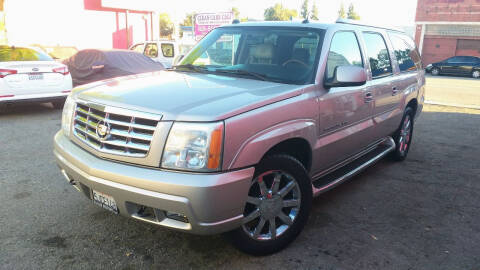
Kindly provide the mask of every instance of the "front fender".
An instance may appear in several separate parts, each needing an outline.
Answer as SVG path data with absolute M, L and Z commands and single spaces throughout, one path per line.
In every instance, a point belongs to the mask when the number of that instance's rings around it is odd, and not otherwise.
M 314 120 L 310 119 L 298 119 L 296 120 L 292 120 L 278 124 L 251 136 L 240 148 L 229 165 L 228 169 L 239 168 L 245 167 L 257 164 L 268 151 L 276 145 L 289 139 L 297 138 L 306 140 L 309 144 L 311 146 L 315 144 L 316 125 Z

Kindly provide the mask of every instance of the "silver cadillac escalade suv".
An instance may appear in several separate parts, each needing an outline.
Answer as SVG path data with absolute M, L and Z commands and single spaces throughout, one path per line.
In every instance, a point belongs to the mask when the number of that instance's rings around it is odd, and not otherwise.
M 238 249 L 251 254 L 262 255 L 278 251 L 293 241 L 307 222 L 313 198 L 343 182 L 384 156 L 400 161 L 405 159 L 411 145 L 414 123 L 423 108 L 425 78 L 419 54 L 412 39 L 399 30 L 364 25 L 341 19 L 332 25 L 309 22 L 276 22 L 236 23 L 214 29 L 170 70 L 118 78 L 77 87 L 67 99 L 62 116 L 62 127 L 54 139 L 54 154 L 62 173 L 71 185 L 99 206 L 112 212 L 153 224 L 196 234 L 225 234 Z M 201 55 L 208 55 L 207 61 Z

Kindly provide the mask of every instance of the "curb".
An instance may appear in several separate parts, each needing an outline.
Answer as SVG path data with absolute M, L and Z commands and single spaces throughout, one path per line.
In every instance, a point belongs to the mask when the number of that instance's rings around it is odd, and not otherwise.
M 480 106 L 472 105 L 467 105 L 451 103 L 438 102 L 434 101 L 427 101 L 423 102 L 426 104 L 433 105 L 447 106 L 456 107 L 472 109 L 475 109 L 480 110 Z

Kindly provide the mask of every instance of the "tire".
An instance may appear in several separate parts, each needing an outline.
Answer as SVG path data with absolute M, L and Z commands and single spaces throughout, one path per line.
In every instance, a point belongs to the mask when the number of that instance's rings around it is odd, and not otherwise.
M 474 70 L 472 73 L 472 77 L 477 79 L 480 78 L 480 70 Z
M 433 76 L 437 76 L 440 75 L 440 70 L 437 68 L 432 68 L 431 73 Z
M 407 107 L 402 118 L 402 120 L 398 129 L 393 135 L 394 140 L 396 145 L 395 150 L 391 154 L 391 158 L 396 161 L 401 161 L 405 160 L 408 154 L 411 144 L 413 137 L 414 117 L 414 113 L 412 107 Z
M 239 228 L 226 234 L 227 237 L 236 248 L 251 255 L 260 256 L 271 254 L 281 250 L 289 245 L 300 233 L 307 222 L 310 212 L 312 201 L 312 188 L 311 181 L 305 168 L 298 160 L 290 156 L 281 154 L 265 157 L 257 167 L 244 211 L 244 224 Z M 263 183 L 263 192 L 260 184 Z
M 63 109 L 65 101 L 65 99 L 61 99 L 63 100 L 56 100 L 51 102 L 54 108 L 59 110 Z

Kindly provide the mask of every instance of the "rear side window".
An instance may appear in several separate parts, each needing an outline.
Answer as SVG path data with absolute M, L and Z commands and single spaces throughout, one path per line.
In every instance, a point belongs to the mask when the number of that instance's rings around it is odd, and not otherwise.
M 174 55 L 174 48 L 173 44 L 169 43 L 164 43 L 160 45 L 162 46 L 161 47 L 162 53 L 164 57 L 173 57 Z
M 0 46 L 0 62 L 19 61 L 54 61 L 51 57 L 44 53 L 33 49 L 20 47 Z
M 387 76 L 392 74 L 392 68 L 388 50 L 384 39 L 379 33 L 375 33 L 365 32 L 363 35 L 366 46 L 366 49 L 371 69 L 373 79 L 377 78 Z
M 412 59 L 412 55 L 414 52 L 407 44 L 403 39 L 395 35 L 390 35 L 390 38 L 393 45 L 394 53 L 398 63 L 401 72 L 405 72 L 412 71 L 416 70 L 416 68 L 414 60 Z
M 326 75 L 326 81 L 332 80 L 334 72 L 336 67 L 341 66 L 356 66 L 363 67 L 362 57 L 358 42 L 356 35 L 352 32 L 337 32 L 332 39 L 328 56 L 327 60 Z
M 145 50 L 145 55 L 149 57 L 154 58 L 158 57 L 158 48 L 157 44 L 153 43 L 150 43 L 146 45 Z
M 459 57 L 453 57 L 448 59 L 445 61 L 448 63 L 461 63 L 461 61 Z

